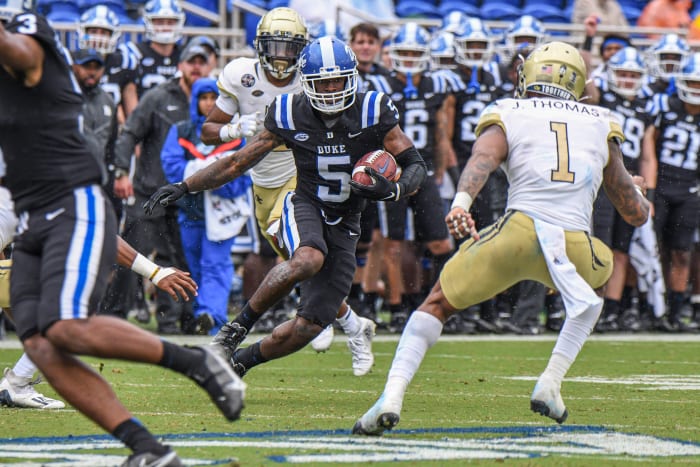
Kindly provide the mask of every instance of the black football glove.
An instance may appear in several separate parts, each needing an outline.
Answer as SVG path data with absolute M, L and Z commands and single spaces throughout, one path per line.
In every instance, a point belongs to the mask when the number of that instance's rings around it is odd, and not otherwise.
M 375 180 L 374 184 L 370 186 L 361 184 L 353 180 L 349 181 L 353 192 L 358 195 L 376 201 L 397 201 L 400 196 L 400 188 L 398 184 L 387 179 L 371 167 L 364 167 L 364 172 Z
M 144 203 L 143 208 L 147 215 L 150 215 L 157 204 L 159 204 L 164 207 L 173 203 L 189 192 L 188 187 L 184 181 L 178 183 L 166 185 L 161 187 Z

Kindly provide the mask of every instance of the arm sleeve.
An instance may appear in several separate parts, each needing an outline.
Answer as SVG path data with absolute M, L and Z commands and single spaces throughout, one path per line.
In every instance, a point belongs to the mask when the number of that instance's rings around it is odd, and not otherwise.
M 425 179 L 427 175 L 427 170 L 425 162 L 416 148 L 413 145 L 396 156 L 397 163 L 402 167 L 402 171 L 401 176 L 398 182 L 401 190 L 401 197 L 414 193 L 418 189 Z

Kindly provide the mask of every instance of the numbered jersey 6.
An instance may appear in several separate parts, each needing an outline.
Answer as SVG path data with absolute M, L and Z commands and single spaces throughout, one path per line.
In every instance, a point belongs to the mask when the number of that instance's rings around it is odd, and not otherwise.
M 449 84 L 443 73 L 424 73 L 419 84 L 416 88 L 414 97 L 407 97 L 405 84 L 393 73 L 387 79 L 391 89 L 391 97 L 399 111 L 401 128 L 412 141 L 421 154 L 431 170 L 435 144 L 435 135 L 436 115 L 447 95 L 450 90 Z
M 485 109 L 476 130 L 477 136 L 486 128 L 492 125 L 499 125 L 506 134 L 509 152 L 504 168 L 510 184 L 508 196 L 508 209 L 520 210 L 530 215 L 563 227 L 568 230 L 589 231 L 593 204 L 602 181 L 604 168 L 608 160 L 608 141 L 612 139 L 624 140 L 624 136 L 617 120 L 604 108 L 571 101 L 537 98 L 523 99 L 505 99 L 497 101 Z

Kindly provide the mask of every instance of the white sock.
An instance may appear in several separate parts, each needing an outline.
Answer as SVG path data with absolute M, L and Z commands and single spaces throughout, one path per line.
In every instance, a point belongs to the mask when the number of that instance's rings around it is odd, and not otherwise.
M 583 345 L 591 333 L 602 311 L 603 303 L 597 306 L 584 312 L 573 318 L 567 317 L 563 325 L 552 352 L 552 356 L 545 371 L 556 381 L 560 384 L 571 366 L 576 359 Z
M 341 326 L 346 335 L 351 336 L 351 337 L 356 335 L 360 332 L 361 328 L 361 324 L 358 318 L 358 315 L 354 312 L 350 306 L 348 306 L 347 311 L 345 315 L 336 319 Z
M 573 318 L 567 317 L 558 336 L 553 352 L 561 354 L 571 361 L 575 360 L 585 342 L 592 331 L 602 310 L 602 303 L 597 306 L 584 312 Z
M 34 374 L 37 370 L 37 368 L 27 355 L 28 354 L 24 353 L 22 355 L 15 365 L 12 371 L 16 376 L 26 378 L 32 378 Z
M 407 387 L 418 369 L 427 351 L 438 339 L 442 331 L 442 324 L 439 319 L 428 313 L 416 310 L 411 315 L 402 333 L 389 373 L 384 393 L 387 398 L 396 398 L 402 400 Z
M 560 386 L 573 361 L 568 359 L 564 355 L 557 353 L 553 353 L 543 374 L 545 374 Z

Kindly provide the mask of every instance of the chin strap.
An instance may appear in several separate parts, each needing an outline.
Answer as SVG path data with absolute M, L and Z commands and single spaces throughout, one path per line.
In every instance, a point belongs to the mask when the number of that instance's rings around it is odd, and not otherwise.
M 478 80 L 478 66 L 473 66 L 471 70 L 471 75 L 470 80 L 467 87 L 467 91 L 470 92 L 476 92 L 480 90 L 480 84 Z
M 406 99 L 415 99 L 419 96 L 417 90 L 413 84 L 412 79 L 412 73 L 407 71 L 405 75 L 406 77 L 406 84 L 403 90 L 404 95 Z

